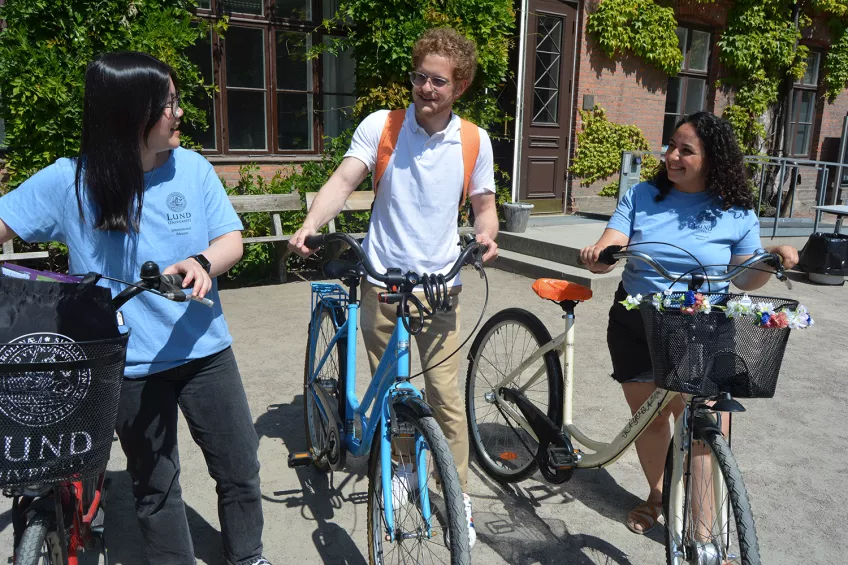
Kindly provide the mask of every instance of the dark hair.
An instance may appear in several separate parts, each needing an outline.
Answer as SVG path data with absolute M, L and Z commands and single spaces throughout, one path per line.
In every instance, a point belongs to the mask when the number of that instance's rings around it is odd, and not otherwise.
M 169 92 L 169 81 L 175 75 L 169 66 L 149 55 L 137 52 L 114 52 L 102 55 L 88 65 L 86 73 L 81 151 L 76 166 L 75 183 L 77 202 L 83 216 L 83 186 L 95 209 L 95 229 L 129 232 L 139 226 L 145 188 L 141 154 L 141 145 L 164 112 Z
M 709 112 L 697 112 L 686 117 L 676 124 L 675 131 L 685 124 L 691 124 L 704 147 L 707 168 L 705 183 L 707 191 L 722 199 L 722 207 L 725 211 L 734 205 L 746 209 L 752 209 L 754 205 L 753 194 L 749 186 L 743 160 L 743 156 L 732 127 L 728 121 L 720 118 Z M 664 161 L 652 182 L 656 185 L 660 192 L 655 199 L 660 202 L 666 197 L 672 188 L 672 184 L 668 178 L 666 167 Z

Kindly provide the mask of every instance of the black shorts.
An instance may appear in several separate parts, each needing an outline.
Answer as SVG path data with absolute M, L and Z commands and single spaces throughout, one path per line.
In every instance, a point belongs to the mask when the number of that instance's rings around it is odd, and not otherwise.
M 638 309 L 628 310 L 619 302 L 626 299 L 628 294 L 621 283 L 615 294 L 614 303 L 610 309 L 607 333 L 607 342 L 613 366 L 613 378 L 620 383 L 631 382 L 653 382 L 652 364 L 641 314 Z

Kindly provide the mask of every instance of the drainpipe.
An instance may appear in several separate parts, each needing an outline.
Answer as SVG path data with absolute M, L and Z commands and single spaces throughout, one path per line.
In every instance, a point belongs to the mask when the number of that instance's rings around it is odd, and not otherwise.
M 518 202 L 519 192 L 521 172 L 520 168 L 522 160 L 524 111 L 524 100 L 527 42 L 527 32 L 529 13 L 529 0 L 522 0 L 521 7 L 521 19 L 519 29 L 519 38 L 518 57 L 516 105 L 515 120 L 514 151 L 511 196 L 512 202 Z

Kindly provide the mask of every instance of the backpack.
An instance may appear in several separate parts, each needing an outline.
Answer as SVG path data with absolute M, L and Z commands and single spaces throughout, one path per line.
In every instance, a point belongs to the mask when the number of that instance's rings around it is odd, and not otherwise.
M 390 112 L 383 129 L 378 146 L 376 165 L 373 176 L 373 190 L 376 196 L 378 184 L 388 165 L 397 143 L 405 119 L 406 109 L 398 109 Z M 464 170 L 464 177 L 462 197 L 459 205 L 460 209 L 465 203 L 472 174 L 479 153 L 480 139 L 478 127 L 471 122 L 461 119 L 460 132 Z

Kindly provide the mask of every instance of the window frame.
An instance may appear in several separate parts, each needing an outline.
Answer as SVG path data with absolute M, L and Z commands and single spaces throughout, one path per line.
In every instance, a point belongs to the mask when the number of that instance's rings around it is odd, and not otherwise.
M 809 57 L 815 56 L 817 68 L 814 83 L 805 83 L 803 77 L 793 82 L 790 96 L 789 127 L 789 139 L 784 141 L 788 144 L 786 155 L 795 158 L 810 158 L 813 151 L 812 142 L 815 134 L 814 130 L 817 122 L 817 112 L 818 93 L 821 76 L 823 53 L 817 50 L 809 50 Z M 811 107 L 811 117 L 809 122 L 799 120 L 801 97 L 805 94 L 812 94 Z M 796 135 L 799 126 L 809 126 L 805 144 L 805 151 L 796 151 Z
M 234 149 L 230 147 L 226 61 L 226 37 L 219 36 L 213 29 L 211 33 L 212 53 L 212 77 L 219 91 L 214 94 L 212 103 L 217 121 L 209 126 L 215 128 L 216 148 L 202 148 L 201 154 L 226 158 L 253 157 L 306 157 L 319 155 L 324 147 L 323 135 L 325 127 L 324 99 L 326 94 L 355 95 L 354 90 L 349 93 L 325 92 L 323 81 L 324 54 L 310 61 L 311 77 L 307 82 L 307 91 L 295 91 L 277 88 L 276 49 L 277 32 L 303 33 L 313 46 L 329 37 L 338 37 L 340 32 L 336 30 L 318 30 L 323 10 L 323 0 L 310 0 L 311 21 L 276 17 L 274 0 L 263 0 L 264 16 L 222 10 L 222 0 L 208 0 L 209 8 L 198 8 L 194 11 L 199 18 L 212 22 L 216 21 L 223 15 L 229 16 L 229 27 L 260 28 L 264 30 L 265 67 L 266 149 Z M 301 93 L 311 96 L 311 149 L 299 149 L 279 148 L 279 138 L 277 92 Z
M 666 83 L 666 103 L 663 114 L 663 131 L 668 116 L 676 116 L 675 123 L 679 122 L 682 117 L 686 115 L 685 111 L 688 91 L 688 81 L 683 79 L 698 79 L 704 81 L 703 97 L 700 111 L 707 110 L 709 105 L 710 80 L 713 56 L 715 51 L 713 44 L 714 40 L 714 31 L 706 27 L 686 22 L 678 22 L 677 28 L 687 31 L 683 51 L 683 58 L 680 71 L 673 77 L 668 77 L 669 82 Z M 689 69 L 693 32 L 707 33 L 707 53 L 705 70 Z M 679 80 L 679 103 L 677 112 L 667 112 L 666 108 L 668 103 L 669 87 L 670 80 Z M 667 140 L 661 139 L 662 147 L 667 147 Z

